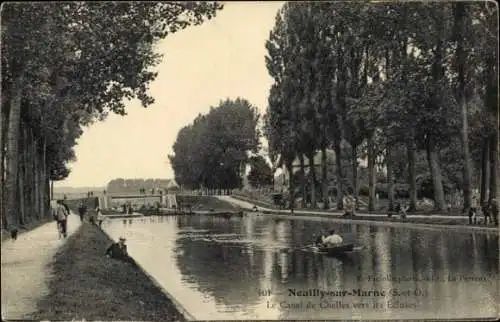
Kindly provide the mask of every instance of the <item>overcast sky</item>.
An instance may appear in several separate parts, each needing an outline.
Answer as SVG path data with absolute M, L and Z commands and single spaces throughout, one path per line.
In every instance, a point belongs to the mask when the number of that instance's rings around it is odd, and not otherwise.
M 66 180 L 57 183 L 56 186 L 104 186 L 113 178 L 173 178 L 174 174 L 168 162 L 167 155 L 172 152 L 172 147 L 179 129 L 191 122 L 200 113 L 207 113 L 210 106 L 215 106 L 221 99 L 241 97 L 247 99 L 263 113 L 266 108 L 268 91 L 272 81 L 265 67 L 265 42 L 274 24 L 275 16 L 283 2 L 233 2 L 225 4 L 225 8 L 219 12 L 216 18 L 199 26 L 191 27 L 169 36 L 158 45 L 158 51 L 164 54 L 163 62 L 156 68 L 159 74 L 155 82 L 151 84 L 150 92 L 157 102 L 145 109 L 135 100 L 127 103 L 128 116 L 123 117 L 112 115 L 105 121 L 97 123 L 86 129 L 75 148 L 76 155 L 78 160 L 70 165 L 72 172 Z

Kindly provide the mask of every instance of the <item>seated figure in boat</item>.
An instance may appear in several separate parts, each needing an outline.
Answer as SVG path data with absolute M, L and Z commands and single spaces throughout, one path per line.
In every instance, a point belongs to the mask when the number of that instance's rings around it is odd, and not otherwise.
M 337 246 L 342 244 L 344 239 L 333 230 L 332 229 L 329 233 L 329 235 L 325 237 L 323 237 L 323 245 L 328 246 Z
M 323 245 L 323 241 L 325 237 L 323 234 L 323 233 L 318 234 L 320 235 L 313 234 L 314 244 L 316 246 L 321 246 Z

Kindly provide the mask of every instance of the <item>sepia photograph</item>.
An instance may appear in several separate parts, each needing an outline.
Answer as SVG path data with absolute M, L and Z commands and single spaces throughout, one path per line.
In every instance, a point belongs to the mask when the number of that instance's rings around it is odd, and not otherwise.
M 493 1 L 338 1 L 110 1 L 2 2 L 0 11 L 1 35 L 0 198 L 1 228 L 1 321 L 384 321 L 413 320 L 494 321 L 500 319 L 499 162 L 498 4 Z

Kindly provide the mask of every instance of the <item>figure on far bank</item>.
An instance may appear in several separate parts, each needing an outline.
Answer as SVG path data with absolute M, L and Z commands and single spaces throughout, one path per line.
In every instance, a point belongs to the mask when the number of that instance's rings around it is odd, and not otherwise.
M 346 191 L 347 192 L 344 192 L 343 202 L 345 210 L 344 217 L 353 216 L 355 216 L 356 201 L 355 198 Z

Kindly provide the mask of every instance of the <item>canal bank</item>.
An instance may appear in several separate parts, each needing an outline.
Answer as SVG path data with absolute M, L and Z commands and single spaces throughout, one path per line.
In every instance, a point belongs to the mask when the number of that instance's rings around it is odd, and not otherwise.
M 85 222 L 67 241 L 55 255 L 51 268 L 51 276 L 46 294 L 38 301 L 36 309 L 28 318 L 35 320 L 131 320 L 154 321 L 184 321 L 183 317 L 170 300 L 146 274 L 129 264 L 105 257 L 105 251 L 112 241 L 104 232 L 95 226 Z
M 390 218 L 385 214 L 362 214 L 358 215 L 354 218 L 344 218 L 343 213 L 339 212 L 316 211 L 310 210 L 294 210 L 293 213 L 289 210 L 279 210 L 257 206 L 257 211 L 261 213 L 304 219 L 322 218 L 326 218 L 343 223 L 357 223 L 384 226 L 403 227 L 435 230 L 438 229 L 450 229 L 464 231 L 476 231 L 499 232 L 499 228 L 492 225 L 488 226 L 482 225 L 468 225 L 468 216 L 435 215 L 408 215 L 407 219 L 401 220 L 398 215 Z M 255 204 L 248 201 L 243 200 L 230 196 L 216 196 L 219 200 L 227 202 L 239 207 L 246 211 L 255 211 Z

